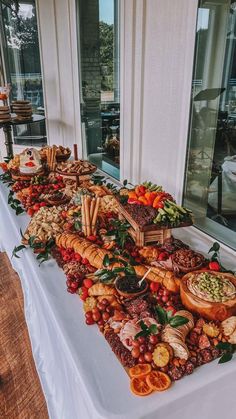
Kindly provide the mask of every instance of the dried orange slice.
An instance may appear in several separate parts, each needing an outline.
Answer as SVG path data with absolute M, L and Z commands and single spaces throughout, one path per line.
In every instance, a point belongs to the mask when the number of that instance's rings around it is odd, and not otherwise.
M 162 372 L 153 370 L 152 372 L 145 377 L 148 385 L 152 390 L 157 391 L 162 391 L 166 390 L 170 387 L 171 383 L 171 381 L 170 377 L 166 374 Z
M 205 323 L 203 326 L 203 330 L 206 335 L 212 338 L 217 337 L 219 335 L 220 331 L 218 327 L 213 323 L 212 322 L 210 323 Z
M 173 357 L 173 350 L 171 346 L 169 344 L 165 343 L 160 343 L 158 344 L 157 344 L 153 353 L 153 360 L 156 365 L 161 368 L 161 367 L 165 367 Z
M 145 375 L 146 375 L 151 372 L 152 369 L 150 364 L 138 364 L 129 369 L 129 374 L 131 378 L 135 377 L 139 377 Z
M 142 376 L 140 377 L 135 377 L 131 379 L 130 386 L 131 390 L 135 395 L 144 396 L 149 395 L 153 390 L 149 385 L 146 380 L 146 377 L 148 376 Z

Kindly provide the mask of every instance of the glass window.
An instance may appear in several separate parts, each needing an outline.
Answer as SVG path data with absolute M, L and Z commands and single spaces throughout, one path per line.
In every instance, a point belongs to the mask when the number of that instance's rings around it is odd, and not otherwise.
M 36 11 L 36 5 L 34 0 L 23 0 L 18 2 L 18 6 L 14 6 L 14 2 L 0 1 L 0 13 L 2 49 L 5 67 L 5 76 L 6 80 L 11 86 L 11 91 L 10 100 L 24 99 L 31 101 L 34 113 L 44 115 L 44 106 L 42 80 L 38 34 Z M 20 145 L 26 145 L 41 146 L 46 143 L 46 134 L 45 121 L 38 123 L 22 125 L 14 127 L 14 143 Z
M 236 249 L 236 115 L 236 2 L 228 0 L 201 0 L 199 4 L 198 15 L 192 91 L 192 102 L 190 119 L 189 142 L 186 171 L 184 199 L 184 204 L 193 210 L 195 217 L 195 225 L 213 237 Z
M 119 4 L 119 0 L 77 0 L 78 8 L 78 14 L 80 65 L 81 101 L 82 132 L 84 141 L 84 156 L 94 163 L 101 169 L 119 180 L 120 140 L 119 136 L 120 118 L 119 77 L 119 14 L 118 10 Z

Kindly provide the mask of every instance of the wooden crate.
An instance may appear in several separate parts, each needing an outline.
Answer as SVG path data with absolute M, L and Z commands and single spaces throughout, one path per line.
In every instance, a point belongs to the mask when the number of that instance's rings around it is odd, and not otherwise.
M 119 201 L 117 200 L 119 208 L 119 219 L 128 221 L 131 226 L 129 232 L 131 236 L 135 242 L 138 247 L 142 247 L 146 245 L 159 242 L 157 243 L 163 244 L 166 239 L 170 238 L 172 233 L 172 229 L 168 227 L 161 227 L 155 224 L 152 224 L 141 227 L 137 224 Z M 191 225 L 191 223 L 183 223 L 178 227 L 185 227 Z

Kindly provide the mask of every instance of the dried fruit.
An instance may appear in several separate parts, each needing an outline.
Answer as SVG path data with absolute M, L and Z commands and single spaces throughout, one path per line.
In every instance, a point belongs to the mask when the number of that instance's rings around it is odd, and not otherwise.
M 219 335 L 219 331 L 220 332 L 218 327 L 213 323 L 205 323 L 203 326 L 203 330 L 206 335 L 212 338 L 217 337 Z
M 145 375 L 146 375 L 151 372 L 151 365 L 149 364 L 138 364 L 129 369 L 129 374 L 131 378 L 138 377 Z
M 158 344 L 157 344 L 155 349 L 153 353 L 153 360 L 157 367 L 165 367 L 173 357 L 173 350 L 169 344 L 165 343 L 160 343 Z
M 147 382 L 146 379 L 147 376 L 143 376 L 139 377 L 135 377 L 131 379 L 130 386 L 131 390 L 135 395 L 144 396 L 149 395 L 153 390 Z
M 166 390 L 170 387 L 171 383 L 171 381 L 170 377 L 166 374 L 162 372 L 153 370 L 151 373 L 146 376 L 146 379 L 147 383 L 152 390 L 157 391 L 162 391 Z

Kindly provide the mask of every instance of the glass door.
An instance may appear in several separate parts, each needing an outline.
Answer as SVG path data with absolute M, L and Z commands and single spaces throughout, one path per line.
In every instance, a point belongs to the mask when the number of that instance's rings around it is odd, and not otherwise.
M 120 104 L 119 57 L 119 0 L 77 0 L 78 21 L 79 57 L 81 92 L 81 119 L 83 139 L 83 147 L 84 157 L 96 164 L 99 168 L 118 180 L 120 176 Z
M 26 0 L 18 1 L 18 6 L 14 5 L 14 2 L 8 2 L 0 0 L 0 29 L 2 57 L 5 65 L 5 76 L 6 80 L 11 86 L 11 100 L 30 100 L 34 113 L 44 115 L 44 104 L 41 65 L 36 10 L 36 4 L 34 0 Z M 21 125 L 14 127 L 14 143 L 18 145 L 27 146 L 41 146 L 47 143 L 45 121 L 38 123 Z

